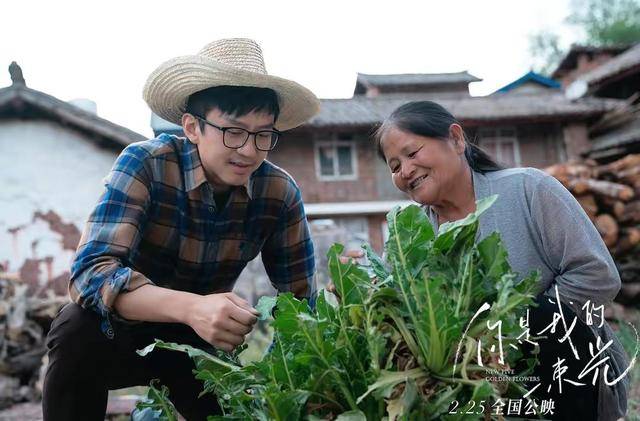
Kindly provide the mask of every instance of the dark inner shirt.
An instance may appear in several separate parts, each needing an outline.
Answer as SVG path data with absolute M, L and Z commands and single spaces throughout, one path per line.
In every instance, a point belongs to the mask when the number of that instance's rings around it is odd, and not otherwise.
M 231 192 L 231 189 L 229 189 L 223 192 L 215 193 L 214 194 L 214 200 L 216 205 L 216 209 L 220 212 L 224 208 L 227 202 Z

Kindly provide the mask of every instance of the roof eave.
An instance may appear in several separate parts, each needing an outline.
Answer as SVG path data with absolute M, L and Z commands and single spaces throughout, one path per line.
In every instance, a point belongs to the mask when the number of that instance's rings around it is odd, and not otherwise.
M 625 69 L 621 69 L 620 71 L 603 76 L 597 79 L 589 80 L 587 81 L 588 89 L 587 94 L 593 94 L 605 85 L 616 82 L 636 73 L 640 72 L 640 62 L 634 65 Z
M 42 92 L 23 86 L 12 86 L 0 90 L 0 106 L 17 100 L 21 100 L 43 111 L 47 114 L 83 131 L 94 133 L 100 137 L 113 142 L 120 147 L 126 146 L 137 141 L 146 140 L 146 137 L 127 128 L 109 121 Z

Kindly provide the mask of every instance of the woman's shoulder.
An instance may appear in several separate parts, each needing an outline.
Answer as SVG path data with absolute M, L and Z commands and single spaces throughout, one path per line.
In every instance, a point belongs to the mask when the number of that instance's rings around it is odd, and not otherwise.
M 515 168 L 510 168 L 494 171 L 484 173 L 484 176 L 488 179 L 494 181 L 500 181 L 505 182 L 517 180 L 522 180 L 535 183 L 547 177 L 551 176 L 539 169 L 531 167 L 517 167 Z
M 520 167 L 516 168 L 510 168 L 496 171 L 486 172 L 478 177 L 478 184 L 484 184 L 487 191 L 501 192 L 518 191 L 525 191 L 532 192 L 545 183 L 552 177 L 543 171 L 530 167 Z

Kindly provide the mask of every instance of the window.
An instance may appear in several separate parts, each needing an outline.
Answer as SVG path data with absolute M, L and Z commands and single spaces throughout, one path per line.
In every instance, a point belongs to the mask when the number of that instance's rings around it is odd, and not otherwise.
M 479 141 L 480 147 L 498 162 L 510 167 L 517 167 L 521 165 L 520 153 L 518 140 L 516 134 L 516 130 L 512 128 L 483 128 L 478 131 Z
M 353 180 L 357 179 L 357 170 L 356 147 L 353 141 L 338 140 L 334 141 L 317 141 L 315 144 L 315 153 L 316 173 L 319 180 Z

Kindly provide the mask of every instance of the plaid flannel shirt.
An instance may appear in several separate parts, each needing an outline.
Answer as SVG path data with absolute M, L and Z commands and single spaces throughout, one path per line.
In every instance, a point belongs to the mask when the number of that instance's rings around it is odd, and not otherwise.
M 149 283 L 176 290 L 205 294 L 231 291 L 245 265 L 261 252 L 264 265 L 273 286 L 280 292 L 292 291 L 296 297 L 313 299 L 315 294 L 313 249 L 299 188 L 285 171 L 266 161 L 252 174 L 247 184 L 233 189 L 225 206 L 218 210 L 215 202 L 213 189 L 206 179 L 196 146 L 186 139 L 163 134 L 154 139 L 130 145 L 123 150 L 105 181 L 105 189 L 87 222 L 71 269 L 70 294 L 73 301 L 102 315 L 105 334 L 113 336 L 109 319 L 117 295 Z

